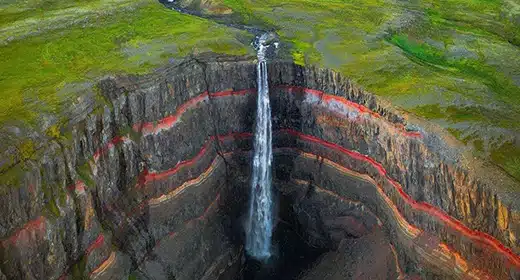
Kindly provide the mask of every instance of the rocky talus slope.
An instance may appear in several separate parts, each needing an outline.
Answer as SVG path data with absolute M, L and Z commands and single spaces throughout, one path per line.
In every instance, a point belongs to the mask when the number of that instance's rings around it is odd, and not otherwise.
M 103 108 L 77 110 L 70 122 L 71 138 L 48 142 L 40 158 L 25 163 L 32 169 L 20 175 L 19 185 L 2 185 L 0 200 L 0 279 L 128 279 L 129 275 L 144 279 L 232 279 L 238 272 L 244 255 L 241 227 L 247 203 L 256 92 L 256 67 L 253 58 L 200 56 L 176 62 L 149 75 L 106 77 L 96 85 L 107 101 Z M 405 279 L 414 275 L 424 278 L 455 279 L 518 279 L 520 275 L 520 209 L 518 183 L 496 170 L 467 157 L 461 148 L 437 128 L 392 109 L 390 105 L 359 89 L 346 78 L 330 70 L 302 67 L 286 61 L 273 61 L 268 65 L 273 113 L 274 176 L 281 203 L 278 216 L 284 222 L 286 209 L 291 209 L 308 243 L 340 251 L 346 248 L 373 249 L 348 240 L 356 238 L 371 245 L 374 236 L 384 236 L 385 258 L 394 265 L 392 278 Z M 322 279 L 320 269 L 327 269 L 327 255 L 303 279 Z M 357 267 L 354 261 L 348 267 Z

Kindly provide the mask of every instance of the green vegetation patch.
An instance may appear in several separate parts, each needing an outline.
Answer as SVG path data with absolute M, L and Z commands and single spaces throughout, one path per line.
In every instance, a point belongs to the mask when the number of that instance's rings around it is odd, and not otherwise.
M 409 59 L 418 63 L 423 63 L 427 65 L 438 69 L 442 71 L 452 72 L 453 75 L 466 76 L 471 79 L 479 80 L 491 90 L 497 94 L 495 98 L 499 99 L 505 102 L 512 102 L 517 103 L 520 98 L 520 88 L 513 83 L 513 80 L 496 70 L 493 66 L 488 65 L 483 61 L 479 59 L 471 59 L 463 57 L 456 59 L 449 59 L 443 51 L 424 43 L 415 42 L 406 35 L 394 35 L 387 40 L 402 49 L 409 58 Z M 520 108 L 519 104 L 515 104 L 517 108 Z
M 80 260 L 72 266 L 70 273 L 74 280 L 75 279 L 88 279 L 88 277 L 86 274 L 87 260 L 88 262 L 88 256 L 82 256 Z
M 85 183 L 87 187 L 95 187 L 96 185 L 94 180 L 91 174 L 92 174 L 90 166 L 88 162 L 86 162 L 78 167 L 76 170 L 80 179 Z
M 495 162 L 501 163 L 501 167 L 515 178 L 520 178 L 520 150 L 515 144 L 511 142 L 507 142 L 501 146 L 497 149 L 492 152 L 491 157 Z
M 26 0 L 24 1 L 6 1 L 8 2 L 0 5 L 0 26 L 5 26 L 17 21 L 31 18 L 44 19 L 54 12 L 69 8 L 86 7 L 90 4 L 99 4 L 99 1 L 95 0 L 75 0 L 70 1 L 64 0 Z

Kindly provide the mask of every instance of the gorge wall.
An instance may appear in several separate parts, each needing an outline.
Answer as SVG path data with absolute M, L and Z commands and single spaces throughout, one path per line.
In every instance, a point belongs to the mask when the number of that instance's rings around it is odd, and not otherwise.
M 40 158 L 27 163 L 32 169 L 20 175 L 19 185 L 2 186 L 0 201 L 0 279 L 128 279 L 129 275 L 145 279 L 232 279 L 239 272 L 244 256 L 242 224 L 248 198 L 253 126 L 256 107 L 256 64 L 251 57 L 216 57 L 209 55 L 177 61 L 149 75 L 107 77 L 98 83 L 107 105 L 98 109 L 88 105 L 88 98 L 81 100 L 70 122 L 71 138 L 49 142 Z M 390 105 L 356 87 L 346 78 L 330 70 L 299 66 L 287 61 L 272 61 L 268 67 L 273 122 L 274 184 L 284 205 L 292 209 L 307 242 L 339 250 L 348 246 L 344 238 L 369 236 L 376 231 L 383 235 L 393 266 L 393 278 L 405 279 L 414 275 L 424 278 L 485 279 L 518 279 L 520 275 L 520 211 L 518 184 L 499 171 L 468 157 L 437 128 L 392 109 Z M 304 279 L 317 279 L 319 271 L 310 271 Z M 279 221 L 285 222 L 284 208 L 280 206 Z M 325 257 L 317 267 L 327 264 Z

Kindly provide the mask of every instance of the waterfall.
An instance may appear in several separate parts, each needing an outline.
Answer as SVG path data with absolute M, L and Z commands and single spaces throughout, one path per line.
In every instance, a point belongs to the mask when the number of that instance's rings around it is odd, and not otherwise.
M 246 229 L 246 250 L 249 255 L 256 259 L 263 260 L 268 259 L 271 255 L 271 243 L 273 224 L 273 196 L 271 187 L 272 183 L 272 173 L 271 169 L 272 161 L 272 139 L 271 112 L 269 96 L 266 55 L 272 36 L 271 34 L 264 34 L 257 40 L 257 55 L 258 59 L 257 68 L 257 84 L 258 88 L 257 105 L 254 140 L 254 152 L 251 183 L 251 193 L 248 223 Z M 277 47 L 277 42 L 273 44 Z

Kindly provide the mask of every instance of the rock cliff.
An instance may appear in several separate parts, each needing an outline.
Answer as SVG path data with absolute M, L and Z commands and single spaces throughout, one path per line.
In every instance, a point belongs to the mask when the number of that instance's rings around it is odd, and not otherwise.
M 104 107 L 74 111 L 69 123 L 70 137 L 47 142 L 37 159 L 26 161 L 27 170 L 19 174 L 18 183 L 1 186 L 0 207 L 0 279 L 127 279 L 130 275 L 145 279 L 230 279 L 237 275 L 243 260 L 242 216 L 247 203 L 256 91 L 256 67 L 252 57 L 217 57 L 203 55 L 175 62 L 145 76 L 114 76 L 105 78 L 96 85 L 106 102 Z M 465 155 L 464 150 L 438 128 L 393 109 L 390 105 L 352 84 L 347 78 L 327 69 L 305 68 L 286 61 L 274 61 L 269 64 L 273 125 L 275 183 L 281 206 L 278 215 L 283 222 L 288 208 L 308 243 L 339 252 L 349 246 L 356 248 L 366 247 L 347 240 L 354 238 L 387 247 L 384 267 L 393 266 L 392 272 L 401 280 L 416 274 L 424 278 L 517 279 L 520 275 L 520 222 L 519 185 L 501 172 Z M 314 270 L 310 270 L 303 279 L 317 279 L 327 263 L 325 256 Z M 86 100 L 78 100 L 77 108 L 88 108 Z M 358 267 L 354 261 L 348 267 Z

